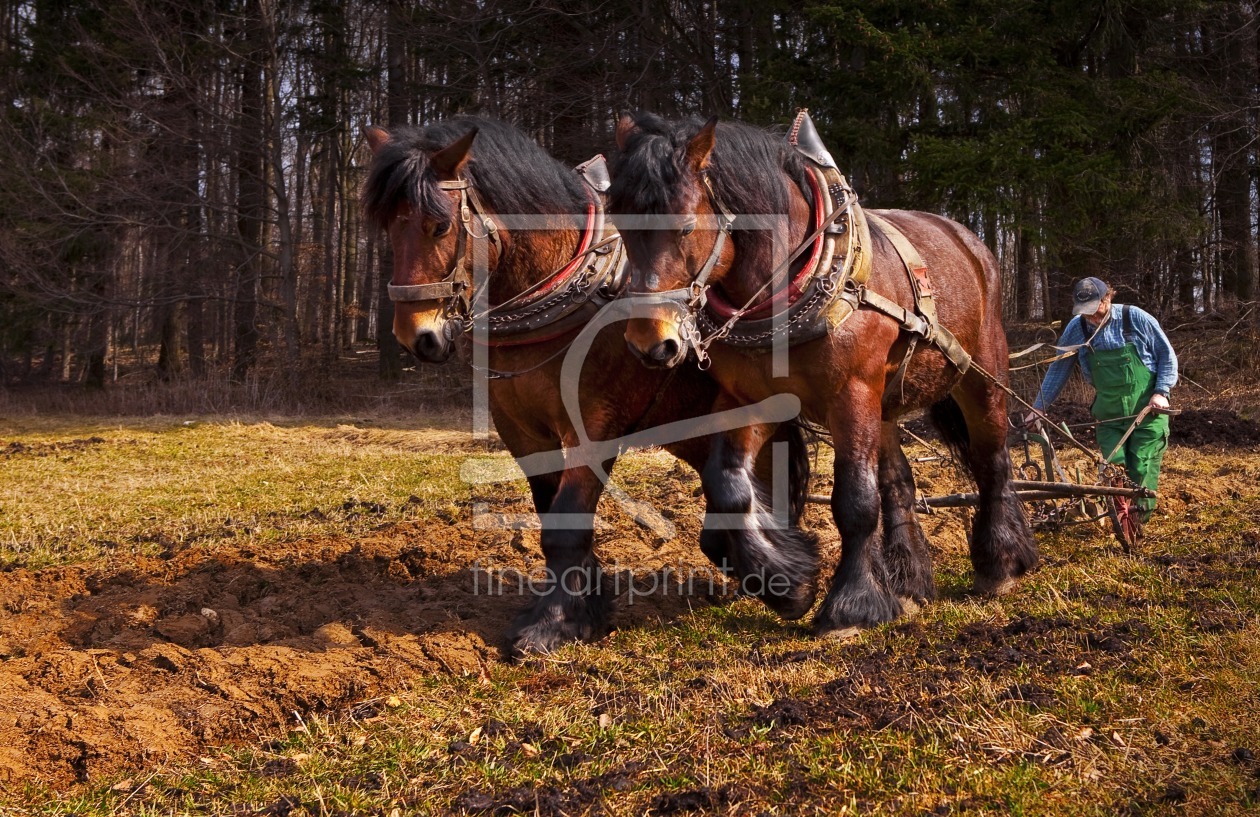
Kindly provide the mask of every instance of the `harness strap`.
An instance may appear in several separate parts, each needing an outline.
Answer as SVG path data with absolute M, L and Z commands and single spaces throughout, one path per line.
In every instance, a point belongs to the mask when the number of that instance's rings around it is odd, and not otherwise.
M 935 290 L 928 275 L 928 267 L 917 250 L 904 234 L 887 220 L 872 212 L 867 215 L 873 219 L 893 245 L 907 270 L 916 300 L 916 309 L 933 325 L 936 321 Z
M 935 293 L 927 274 L 927 265 L 909 240 L 892 224 L 884 218 L 872 212 L 867 212 L 868 219 L 873 220 L 893 245 L 906 268 L 915 296 L 915 314 L 888 299 L 862 287 L 860 293 L 861 301 L 899 321 L 903 329 L 917 335 L 934 344 L 960 372 L 966 372 L 971 364 L 971 357 L 948 329 L 939 323 L 934 297 Z M 895 379 L 899 382 L 904 373 L 900 369 Z M 909 363 L 908 357 L 901 362 L 903 370 Z
M 710 179 L 706 172 L 703 179 L 711 201 L 721 213 L 721 220 L 715 244 L 705 264 L 694 279 L 691 285 L 693 295 L 699 297 L 707 283 L 708 279 L 719 260 L 726 240 L 731 231 L 735 216 L 731 214 L 714 190 Z
M 388 284 L 387 290 L 390 300 L 394 302 L 407 302 L 446 299 L 453 298 L 465 289 L 466 283 L 449 279 L 443 281 L 414 285 L 398 285 Z

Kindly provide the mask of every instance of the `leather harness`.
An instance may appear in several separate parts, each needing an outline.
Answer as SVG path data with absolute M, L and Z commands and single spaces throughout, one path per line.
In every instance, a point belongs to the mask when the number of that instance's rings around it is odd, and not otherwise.
M 488 307 L 478 314 L 472 312 L 482 291 L 474 292 L 474 241 L 486 240 L 502 249 L 500 230 L 470 183 L 464 179 L 437 182 L 442 189 L 459 191 L 460 230 L 457 239 L 454 262 L 445 279 L 432 283 L 387 286 L 392 302 L 444 301 L 444 312 L 448 320 L 444 330 L 449 337 L 471 330 L 477 319 L 487 320 L 490 346 L 517 346 L 543 342 L 563 336 L 585 324 L 592 313 L 620 295 L 626 282 L 626 257 L 620 235 L 606 219 L 598 196 L 602 163 L 602 155 L 580 166 L 576 169 L 595 194 L 587 212 L 587 221 L 577 251 L 570 260 L 537 283 L 500 304 Z M 478 220 L 483 228 L 479 235 L 473 227 Z M 480 287 L 488 286 L 489 275 Z
M 815 228 L 747 304 L 736 310 L 706 283 L 734 218 L 715 194 L 706 176 L 704 181 L 714 208 L 726 221 L 707 263 L 688 288 L 661 294 L 678 297 L 685 294 L 688 316 L 698 329 L 693 344 L 703 367 L 708 345 L 719 340 L 732 346 L 753 349 L 771 347 L 785 332 L 789 346 L 807 342 L 832 332 L 859 308 L 869 308 L 897 321 L 901 329 L 911 335 L 907 351 L 885 394 L 900 385 L 919 339 L 934 344 L 961 373 L 971 368 L 971 357 L 950 331 L 939 322 L 928 267 L 909 239 L 887 219 L 858 206 L 856 195 L 822 143 L 806 109 L 799 110 L 787 140 L 807 161 L 813 204 Z M 890 241 L 905 266 L 916 299 L 909 309 L 867 287 L 872 265 L 871 222 Z M 774 285 L 779 273 L 809 248 L 811 259 L 788 283 L 776 289 L 769 300 L 755 307 L 750 303 Z M 777 307 L 776 314 L 754 318 Z

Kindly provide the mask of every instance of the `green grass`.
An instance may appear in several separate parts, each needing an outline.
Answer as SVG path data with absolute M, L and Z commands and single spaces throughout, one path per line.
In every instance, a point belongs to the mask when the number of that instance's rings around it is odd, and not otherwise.
M 1196 504 L 1194 518 L 1159 518 L 1142 548 L 1130 557 L 1096 529 L 1074 528 L 1038 537 L 1046 563 L 1013 594 L 997 601 L 969 598 L 967 555 L 957 546 L 936 554 L 941 598 L 912 619 L 876 628 L 847 643 L 820 641 L 747 599 L 698 609 L 675 619 L 627 627 L 595 645 L 575 645 L 520 665 L 490 663 L 481 674 L 426 676 L 363 709 L 302 714 L 301 727 L 241 745 L 208 748 L 200 759 L 156 764 L 60 793 L 34 784 L 2 796 L 0 814 L 625 814 L 706 812 L 735 814 L 974 813 L 1030 815 L 1239 814 L 1260 805 L 1260 558 L 1260 494 L 1237 497 L 1219 496 Z M 0 555 L 9 569 L 152 553 L 164 547 L 325 535 L 351 536 L 385 520 L 432 518 L 467 501 L 470 489 L 457 478 L 462 454 L 442 454 L 396 430 L 363 431 L 332 423 L 280 426 L 263 423 L 126 423 L 88 428 L 67 424 L 0 429 L 0 442 L 61 447 L 7 458 L 0 482 Z M 661 474 L 657 454 L 636 455 L 619 473 L 633 495 L 645 495 Z M 1217 472 L 1231 455 L 1185 454 L 1183 466 L 1193 481 Z M 386 507 L 384 515 L 341 510 L 347 496 Z M 105 440 L 73 449 L 65 441 L 92 437 Z
M 163 421 L 146 420 L 87 426 L 52 422 L 0 425 L 0 567 L 38 567 L 140 554 L 154 555 L 173 548 L 212 547 L 222 541 L 265 543 L 322 534 L 362 532 L 388 519 L 424 519 L 440 512 L 455 513 L 455 501 L 468 496 L 457 475 L 467 453 L 443 452 L 430 434 L 352 425 L 353 421 L 275 425 L 269 422 Z

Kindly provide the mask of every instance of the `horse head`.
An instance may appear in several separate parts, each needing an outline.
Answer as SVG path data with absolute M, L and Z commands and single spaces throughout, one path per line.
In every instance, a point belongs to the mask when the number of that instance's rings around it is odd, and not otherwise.
M 610 211 L 624 240 L 630 267 L 629 297 L 637 299 L 624 335 L 633 354 L 650 367 L 674 367 L 683 361 L 695 339 L 694 311 L 702 306 L 704 286 L 720 280 L 731 264 L 735 249 L 726 239 L 731 219 L 715 196 L 708 174 L 717 134 L 715 117 L 699 127 L 687 127 L 647 115 L 638 117 L 622 116 L 616 134 L 619 151 L 609 192 Z
M 614 169 L 609 206 L 624 239 L 631 266 L 631 297 L 640 296 L 640 307 L 627 327 L 626 338 L 632 349 L 647 365 L 676 366 L 693 346 L 703 367 L 708 339 L 701 339 L 696 328 L 707 303 L 713 308 L 712 296 L 721 293 L 721 307 L 730 312 L 760 303 L 773 295 L 766 285 L 766 274 L 789 261 L 789 253 L 807 233 L 811 208 L 808 172 L 798 155 L 782 140 L 758 128 L 734 122 L 672 122 L 649 114 L 622 118 L 616 131 L 620 153 Z
M 454 340 L 469 319 L 473 284 L 474 242 L 490 238 L 485 261 L 490 270 L 496 266 L 505 244 L 505 236 L 488 212 L 481 208 L 466 173 L 479 128 L 461 121 L 453 130 L 450 126 L 435 132 L 405 127 L 394 132 L 369 127 L 365 134 L 373 156 L 364 195 L 365 212 L 388 233 L 393 259 L 389 293 L 395 303 L 393 331 L 400 344 L 422 362 L 443 362 L 450 356 Z
M 603 223 L 596 198 L 577 173 L 548 155 L 538 144 L 512 125 L 488 118 L 458 117 L 421 128 L 368 129 L 366 137 L 374 155 L 362 196 L 367 216 L 387 230 L 394 256 L 389 295 L 395 303 L 394 331 L 402 345 L 423 361 L 441 362 L 450 355 L 454 338 L 480 324 L 496 338 L 516 337 L 566 316 L 586 302 L 607 277 L 586 274 L 591 263 L 607 274 L 606 264 L 587 261 L 587 253 L 608 247 L 606 241 L 593 248 Z

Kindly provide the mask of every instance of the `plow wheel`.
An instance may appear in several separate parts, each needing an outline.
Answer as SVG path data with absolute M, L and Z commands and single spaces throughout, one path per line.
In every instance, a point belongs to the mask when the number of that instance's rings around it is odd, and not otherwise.
M 1140 542 L 1142 535 L 1142 525 L 1140 515 L 1140 509 L 1135 498 L 1128 496 L 1106 496 L 1106 505 L 1113 532 L 1127 554 Z

